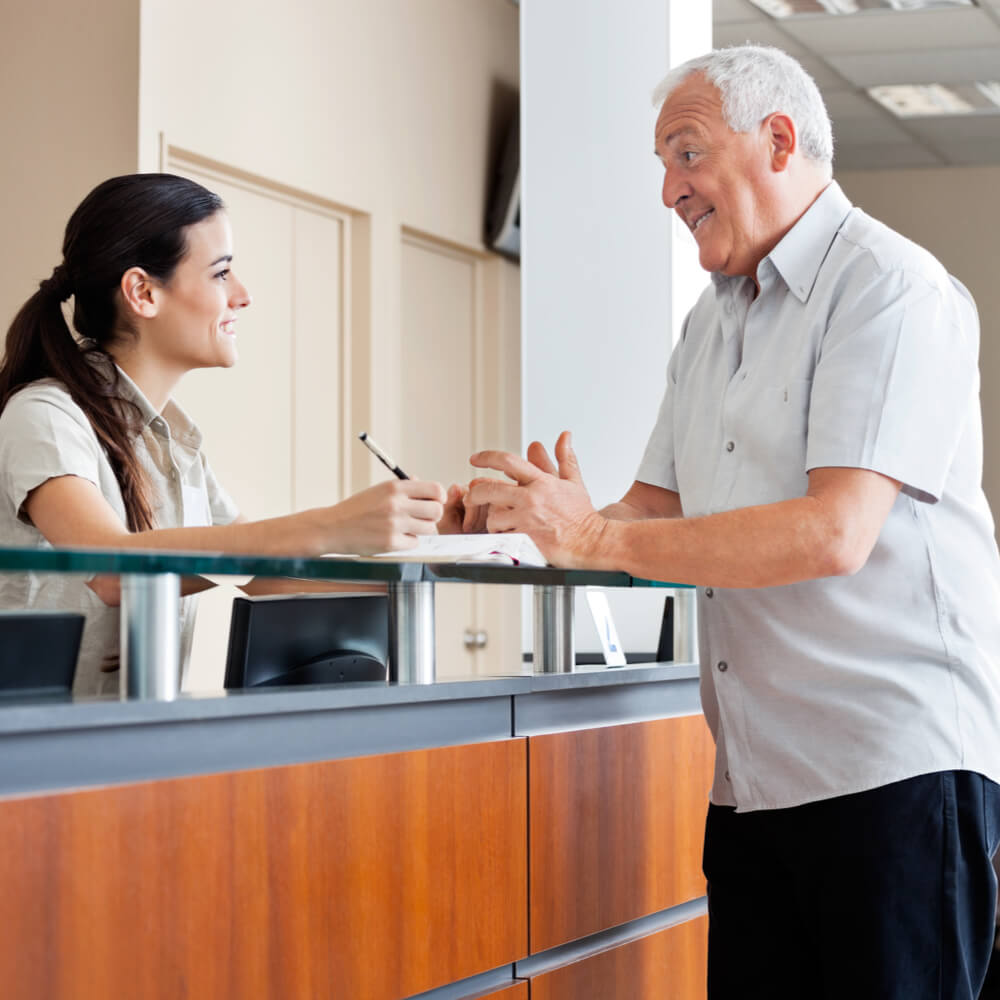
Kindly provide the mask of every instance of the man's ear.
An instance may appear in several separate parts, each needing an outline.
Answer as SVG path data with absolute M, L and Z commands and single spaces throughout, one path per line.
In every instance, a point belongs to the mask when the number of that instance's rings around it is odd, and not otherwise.
M 773 113 L 763 123 L 770 146 L 772 168 L 777 172 L 787 170 L 792 155 L 797 151 L 797 134 L 794 122 L 786 113 Z
M 127 314 L 149 319 L 157 314 L 159 304 L 158 286 L 145 270 L 139 267 L 132 267 L 124 273 L 120 281 L 120 289 L 124 308 Z

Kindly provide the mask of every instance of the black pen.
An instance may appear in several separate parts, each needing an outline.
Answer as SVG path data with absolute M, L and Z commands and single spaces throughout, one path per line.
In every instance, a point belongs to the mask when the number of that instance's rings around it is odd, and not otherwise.
M 370 437 L 366 432 L 359 433 L 359 438 L 364 445 L 395 475 L 401 479 L 409 479 L 410 477 L 385 453 L 380 448 Z

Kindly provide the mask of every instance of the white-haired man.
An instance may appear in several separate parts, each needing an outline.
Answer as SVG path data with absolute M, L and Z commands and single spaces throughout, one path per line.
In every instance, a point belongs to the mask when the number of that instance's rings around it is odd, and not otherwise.
M 663 200 L 691 229 L 712 282 L 689 315 L 669 365 L 665 396 L 636 479 L 621 501 L 597 513 L 590 503 L 566 433 L 556 442 L 555 465 L 536 441 L 525 460 L 502 452 L 480 452 L 472 463 L 504 471 L 513 481 L 476 480 L 469 501 L 490 506 L 489 529 L 528 531 L 554 564 L 614 569 L 698 586 L 703 707 L 718 747 L 703 859 L 709 890 L 709 993 L 713 1000 L 735 997 L 975 1000 L 990 956 L 996 883 L 990 863 L 1000 831 L 1000 562 L 981 482 L 981 422 L 978 399 L 978 321 L 972 299 L 932 256 L 853 207 L 832 178 L 832 131 L 819 91 L 797 63 L 779 51 L 749 46 L 712 52 L 673 71 L 659 88 L 655 149 L 664 167 Z

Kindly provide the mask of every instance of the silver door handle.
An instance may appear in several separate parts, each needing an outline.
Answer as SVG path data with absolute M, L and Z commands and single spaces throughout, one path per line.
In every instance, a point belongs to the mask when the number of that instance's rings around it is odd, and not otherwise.
M 488 633 L 484 630 L 475 630 L 467 628 L 464 632 L 463 637 L 463 642 L 465 647 L 470 650 L 481 649 L 486 647 L 488 640 Z

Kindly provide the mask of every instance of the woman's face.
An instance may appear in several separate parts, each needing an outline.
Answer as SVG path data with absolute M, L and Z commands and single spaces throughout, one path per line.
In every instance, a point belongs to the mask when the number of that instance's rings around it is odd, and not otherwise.
M 151 353 L 156 360 L 179 373 L 196 368 L 215 367 L 231 367 L 237 361 L 236 321 L 239 311 L 251 303 L 250 294 L 232 270 L 232 232 L 225 212 L 217 213 L 187 229 L 188 250 L 167 283 L 158 285 L 155 293 L 157 305 L 156 314 L 140 334 L 143 350 Z

